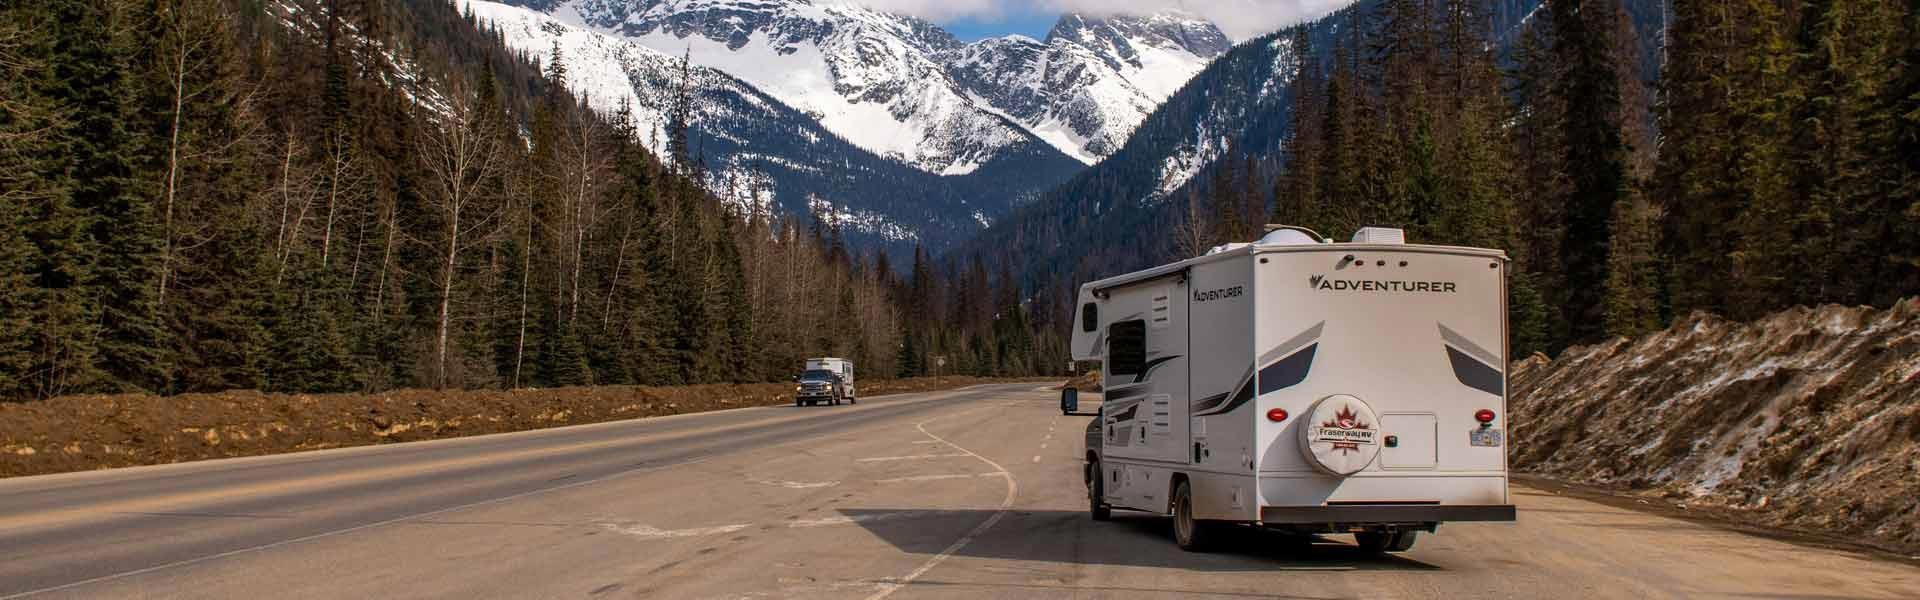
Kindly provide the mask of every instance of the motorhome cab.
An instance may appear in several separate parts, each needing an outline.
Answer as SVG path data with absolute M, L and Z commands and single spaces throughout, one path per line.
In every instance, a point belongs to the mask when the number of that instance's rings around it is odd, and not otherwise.
M 1075 360 L 1102 360 L 1105 401 L 1088 431 L 1087 480 L 1093 518 L 1104 521 L 1113 508 L 1173 515 L 1176 541 L 1183 549 L 1199 549 L 1222 524 L 1244 524 L 1309 533 L 1351 533 L 1370 551 L 1407 551 L 1418 533 L 1448 521 L 1513 521 L 1506 460 L 1506 255 L 1498 250 L 1406 244 L 1400 230 L 1367 228 L 1350 243 L 1332 243 L 1305 229 L 1271 226 L 1269 235 L 1254 243 L 1225 245 L 1197 258 L 1087 284 L 1080 289 L 1072 346 Z

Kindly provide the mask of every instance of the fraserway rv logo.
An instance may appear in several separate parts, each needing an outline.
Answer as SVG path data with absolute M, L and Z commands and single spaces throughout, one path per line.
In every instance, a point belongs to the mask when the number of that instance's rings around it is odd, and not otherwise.
M 1362 422 L 1351 406 L 1343 406 L 1341 410 L 1335 414 L 1333 420 L 1323 423 L 1313 431 L 1312 439 L 1316 442 L 1327 442 L 1332 444 L 1332 449 L 1348 453 L 1360 451 L 1359 445 L 1374 445 L 1376 432 L 1372 425 Z
M 1409 281 L 1389 280 L 1346 280 L 1330 279 L 1323 275 L 1312 275 L 1310 279 L 1310 287 L 1316 290 L 1341 291 L 1437 293 L 1457 293 L 1457 284 L 1452 282 Z

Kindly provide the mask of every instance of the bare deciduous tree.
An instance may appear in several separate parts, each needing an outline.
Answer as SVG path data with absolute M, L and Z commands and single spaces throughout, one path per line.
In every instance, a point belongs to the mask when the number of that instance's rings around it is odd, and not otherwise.
M 1187 257 L 1198 256 L 1210 249 L 1215 236 L 1214 229 L 1209 220 L 1209 215 L 1202 208 L 1197 194 L 1189 192 L 1179 215 L 1179 221 L 1174 226 L 1174 231 L 1171 243 L 1176 256 Z
M 489 196 L 483 185 L 498 178 L 505 162 L 497 115 L 485 114 L 474 106 L 475 101 L 459 81 L 450 84 L 444 112 L 423 115 L 422 122 L 429 123 L 420 134 L 419 150 L 422 166 L 430 177 L 426 201 L 440 220 L 438 231 L 442 239 L 435 242 L 440 271 L 437 275 L 438 304 L 434 346 L 434 375 L 436 387 L 443 389 L 447 386 L 448 354 L 454 288 L 462 252 L 481 243 L 490 236 L 489 229 L 500 221 L 501 206 L 488 204 Z

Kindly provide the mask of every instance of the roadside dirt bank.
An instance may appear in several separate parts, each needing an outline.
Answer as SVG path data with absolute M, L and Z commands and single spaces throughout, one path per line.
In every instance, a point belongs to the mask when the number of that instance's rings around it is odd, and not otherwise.
M 1920 400 L 1920 298 L 1885 309 L 1833 306 L 1788 310 L 1751 323 L 1737 323 L 1702 314 L 1682 319 L 1666 330 L 1633 340 L 1621 339 L 1570 349 L 1555 361 L 1540 355 L 1514 364 L 1512 370 L 1512 464 L 1516 470 L 1554 480 L 1616 491 L 1676 509 L 1706 513 L 1740 523 L 1843 539 L 1907 555 L 1920 554 Z
M 79 395 L 25 403 L 0 403 L 0 478 L 282 453 L 520 431 L 570 425 L 792 403 L 792 383 L 654 387 L 617 386 L 536 390 L 404 390 L 375 394 L 272 394 L 244 391 L 159 397 L 148 395 Z M 953 389 L 977 384 L 1016 381 L 1059 383 L 1059 378 L 1012 380 L 962 377 L 861 381 L 862 397 Z

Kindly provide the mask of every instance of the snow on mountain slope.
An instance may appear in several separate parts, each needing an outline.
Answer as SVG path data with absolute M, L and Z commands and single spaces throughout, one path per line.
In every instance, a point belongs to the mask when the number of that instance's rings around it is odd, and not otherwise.
M 936 249 L 969 236 L 981 227 L 977 213 L 993 219 L 1073 174 L 1081 165 L 1038 141 L 1028 141 L 943 166 L 944 175 L 873 153 L 828 129 L 816 118 L 721 70 L 694 65 L 688 70 L 694 105 L 691 145 L 708 161 L 712 189 L 733 204 L 803 216 L 820 203 L 830 204 L 853 238 L 907 257 L 916 241 Z M 659 52 L 632 38 L 584 26 L 558 9 L 554 14 L 483 0 L 463 0 L 460 6 L 502 36 L 507 45 L 544 63 L 553 62 L 555 50 L 566 67 L 569 88 L 595 108 L 608 113 L 627 105 L 641 140 L 657 153 L 664 153 L 666 115 L 683 57 Z
M 1028 143 L 1044 143 L 1088 165 L 1114 152 L 1144 117 L 1232 44 L 1212 23 L 1181 13 L 1097 19 L 1065 15 L 1044 42 L 1014 35 L 967 44 L 929 22 L 829 0 L 508 0 L 569 22 L 623 37 L 671 56 L 689 55 L 694 63 L 728 73 L 813 116 L 826 128 L 864 148 L 935 173 L 963 174 Z
M 1084 162 L 1093 163 L 1117 150 L 1144 118 L 1213 60 L 1231 48 L 1232 42 L 1212 23 L 1181 13 L 1164 13 L 1145 17 L 1121 16 L 1093 19 L 1075 14 L 1064 15 L 1043 42 L 1020 36 L 989 39 L 946 53 L 945 59 L 955 79 L 975 97 L 1031 128 L 1037 135 Z
M 612 34 L 672 56 L 689 55 L 693 63 L 728 73 L 813 116 L 828 129 L 861 147 L 937 174 L 968 174 L 1017 145 L 1042 143 L 1020 126 L 978 106 L 949 80 L 942 66 L 931 58 L 935 52 L 959 45 L 954 37 L 926 22 L 848 5 L 811 3 L 803 0 L 576 0 L 555 5 L 550 12 L 557 17 Z

